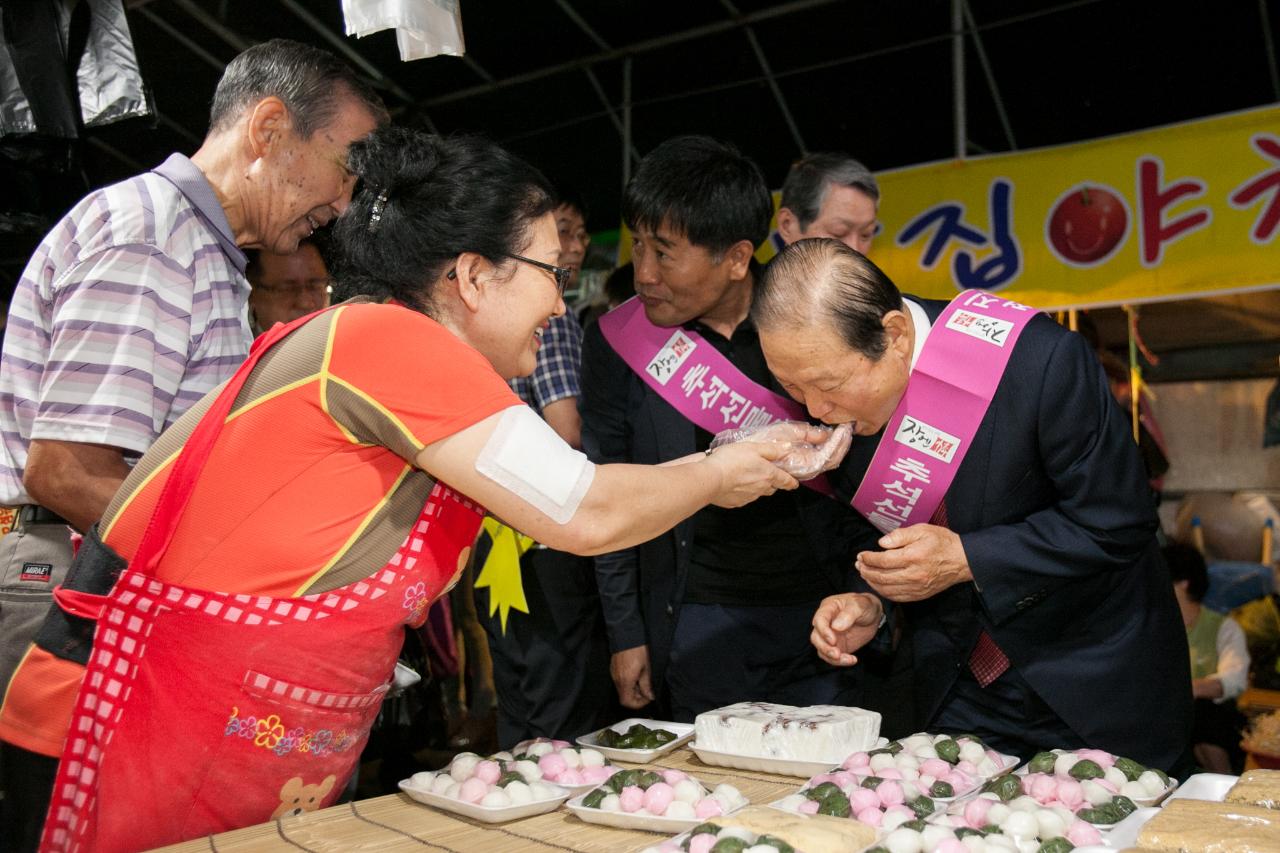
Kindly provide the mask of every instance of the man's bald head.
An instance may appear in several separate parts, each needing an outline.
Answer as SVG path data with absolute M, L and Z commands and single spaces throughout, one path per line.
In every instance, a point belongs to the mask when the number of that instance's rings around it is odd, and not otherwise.
M 901 296 L 897 288 L 880 269 L 863 255 L 833 238 L 803 239 L 789 245 L 770 262 L 756 287 L 751 314 L 756 327 L 763 332 L 793 329 L 802 330 L 821 325 L 832 327 L 849 347 L 873 361 L 884 355 L 887 343 L 882 319 L 891 311 L 904 309 Z

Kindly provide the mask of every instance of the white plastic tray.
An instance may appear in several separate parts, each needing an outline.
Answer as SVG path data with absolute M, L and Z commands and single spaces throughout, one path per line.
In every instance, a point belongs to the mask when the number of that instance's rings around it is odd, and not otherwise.
M 639 723 L 650 729 L 664 729 L 676 735 L 676 739 L 655 749 L 622 749 L 604 746 L 598 742 L 598 737 L 605 728 L 579 737 L 575 740 L 580 746 L 592 748 L 603 754 L 608 760 L 643 764 L 677 748 L 690 740 L 694 733 L 694 725 L 690 723 L 681 723 L 641 718 L 629 718 L 607 727 L 621 734 L 633 725 Z
M 839 770 L 841 765 L 848 755 L 833 760 L 811 761 L 794 760 L 716 751 L 701 747 L 694 741 L 688 745 L 704 763 L 716 766 L 806 778 L 819 774 Z M 878 738 L 873 749 L 889 743 L 885 738 Z
M 1175 778 L 1170 777 L 1170 782 L 1163 792 L 1153 797 L 1139 798 L 1131 798 L 1135 805 L 1141 807 L 1149 807 L 1158 805 L 1179 788 L 1179 781 Z M 1019 767 L 1014 771 L 1015 775 L 1025 776 L 1029 774 L 1029 762 Z M 1056 749 L 1051 752 L 1062 754 L 1067 751 Z M 1215 774 L 1200 774 L 1204 775 L 1217 775 Z M 1094 826 L 1106 826 L 1096 824 Z
M 522 804 L 503 807 L 490 807 L 468 803 L 415 787 L 406 779 L 399 782 L 400 789 L 413 800 L 444 811 L 456 813 L 486 823 L 502 823 L 553 811 L 562 803 L 571 796 L 571 790 L 549 783 L 544 783 L 557 792 L 555 797 Z
M 1192 775 L 1174 791 L 1168 795 L 1167 800 L 1183 798 L 1222 802 L 1228 790 L 1239 780 L 1240 776 L 1210 773 L 1202 773 Z
M 1001 761 L 999 769 L 991 776 L 976 776 L 973 784 L 969 787 L 956 792 L 952 797 L 943 798 L 935 797 L 929 797 L 937 803 L 950 803 L 958 800 L 967 799 L 989 781 L 1005 774 L 1018 765 L 1020 759 L 1016 756 L 997 753 Z M 869 774 L 854 774 L 854 777 L 859 783 L 865 779 L 878 774 L 873 773 Z M 842 769 L 839 766 L 823 771 L 825 773 L 834 773 Z M 915 780 L 905 780 L 920 788 L 920 784 Z M 926 791 L 924 796 L 929 796 Z
M 806 778 L 830 771 L 833 762 L 827 761 L 799 761 L 720 752 L 699 747 L 695 740 L 690 747 L 704 763 L 716 766 Z
M 587 794 L 569 799 L 565 807 L 585 822 L 622 829 L 631 829 L 669 834 L 677 834 L 692 828 L 707 820 L 703 818 L 684 819 L 656 816 L 638 812 L 633 813 L 608 811 L 581 805 Z
M 647 846 L 644 850 L 660 848 L 665 844 L 671 844 L 682 850 L 685 850 L 684 844 L 691 837 L 692 829 L 683 832 L 673 837 L 660 841 L 656 841 L 652 844 Z M 703 822 L 715 823 L 718 819 L 713 817 L 704 820 Z M 747 830 L 754 836 L 759 837 L 759 835 L 766 834 Z
M 1155 807 L 1145 807 L 1138 809 L 1113 826 L 1103 834 L 1105 846 L 1114 850 L 1123 850 L 1136 847 L 1138 833 L 1146 822 L 1160 811 Z
M 932 800 L 936 803 L 949 804 L 958 800 L 967 800 L 975 792 L 988 780 L 984 779 L 977 779 L 972 785 L 953 794 L 953 796 L 944 798 L 931 796 L 916 780 L 891 780 L 902 782 L 904 781 L 922 791 L 922 795 Z M 854 774 L 854 778 L 859 784 L 872 775 Z M 807 782 L 805 787 L 811 787 Z

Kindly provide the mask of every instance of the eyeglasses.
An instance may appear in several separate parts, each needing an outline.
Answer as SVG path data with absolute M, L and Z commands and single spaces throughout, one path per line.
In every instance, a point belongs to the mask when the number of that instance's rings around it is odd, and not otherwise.
M 504 256 L 548 271 L 553 274 L 559 295 L 563 295 L 574 271 L 569 268 L 557 266 L 512 253 L 503 253 Z M 456 279 L 456 268 L 450 270 L 447 274 L 448 279 Z
M 569 283 L 573 273 L 572 269 L 558 266 L 536 260 L 516 254 L 504 253 L 507 257 L 548 271 L 553 274 L 559 294 L 563 296 L 566 288 Z

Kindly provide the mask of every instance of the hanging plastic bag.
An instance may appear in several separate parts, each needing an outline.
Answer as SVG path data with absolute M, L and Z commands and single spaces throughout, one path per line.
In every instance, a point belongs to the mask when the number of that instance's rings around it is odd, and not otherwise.
M 402 62 L 440 55 L 462 56 L 465 52 L 460 11 L 458 0 L 342 0 L 346 34 L 361 37 L 383 30 L 394 28 Z

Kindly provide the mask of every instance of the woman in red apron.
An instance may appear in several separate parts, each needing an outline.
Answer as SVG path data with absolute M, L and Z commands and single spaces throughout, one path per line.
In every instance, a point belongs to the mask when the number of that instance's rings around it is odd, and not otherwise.
M 194 407 L 139 461 L 78 560 L 35 651 L 85 663 L 42 841 L 47 850 L 129 851 L 150 848 L 332 804 L 352 773 L 391 677 L 405 627 L 422 624 L 429 604 L 456 581 L 485 509 L 552 547 L 591 554 L 644 542 L 710 502 L 731 506 L 797 483 L 772 463 L 784 452 L 776 445 L 740 444 L 670 467 L 595 466 L 529 421 L 504 380 L 533 370 L 542 326 L 564 310 L 550 190 L 538 172 L 493 144 L 474 139 L 441 139 L 391 127 L 352 147 L 351 165 L 364 184 L 335 230 L 339 286 L 377 301 L 349 302 L 265 334 L 229 385 Z

